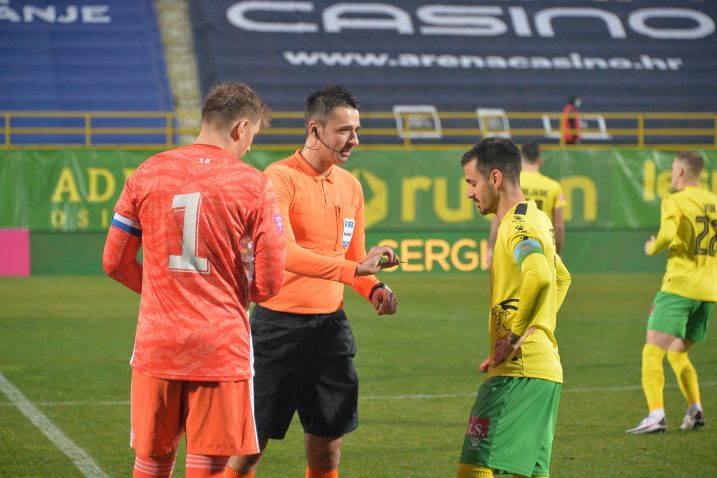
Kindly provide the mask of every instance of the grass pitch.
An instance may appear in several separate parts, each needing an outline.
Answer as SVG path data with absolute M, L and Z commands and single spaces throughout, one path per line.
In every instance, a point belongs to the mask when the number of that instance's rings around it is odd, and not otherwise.
M 401 301 L 398 315 L 378 318 L 368 304 L 347 288 L 346 306 L 358 343 L 357 367 L 361 381 L 360 428 L 345 439 L 341 469 L 342 478 L 441 478 L 454 476 L 468 414 L 476 392 L 485 376 L 474 371 L 487 352 L 487 275 L 436 275 L 404 276 L 384 274 Z M 717 338 L 714 333 L 690 353 L 700 377 L 708 426 L 694 433 L 677 430 L 686 407 L 667 363 L 665 396 L 669 426 L 667 434 L 652 436 L 626 436 L 624 430 L 637 424 L 647 414 L 640 385 L 640 361 L 647 313 L 661 280 L 659 275 L 576 275 L 559 319 L 557 334 L 565 375 L 551 468 L 553 477 L 713 477 L 717 466 Z M 0 278 L 0 373 L 109 477 L 130 477 L 134 456 L 129 447 L 129 365 L 139 297 L 104 277 L 34 277 L 25 279 Z M 83 477 L 75 463 L 58 449 L 5 395 L 0 393 L 0 477 Z M 302 434 L 297 420 L 285 440 L 271 442 L 256 478 L 303 477 L 304 464 Z M 174 476 L 185 477 L 182 450 Z

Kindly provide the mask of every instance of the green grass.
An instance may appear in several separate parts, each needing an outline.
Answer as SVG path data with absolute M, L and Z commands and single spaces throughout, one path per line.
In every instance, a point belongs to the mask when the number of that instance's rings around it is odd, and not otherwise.
M 346 437 L 341 468 L 343 478 L 453 477 L 470 406 L 484 376 L 474 370 L 487 352 L 487 276 L 455 275 L 385 276 L 401 301 L 397 316 L 377 317 L 370 306 L 348 289 L 346 305 L 358 343 L 357 366 L 361 381 L 361 428 Z M 670 430 L 661 436 L 626 436 L 623 431 L 635 425 L 646 413 L 640 385 L 640 359 L 647 313 L 661 281 L 658 275 L 577 275 L 560 316 L 557 334 L 565 373 L 565 379 L 551 467 L 553 477 L 648 477 L 659 476 L 712 477 L 717 469 L 717 420 L 717 396 L 717 347 L 713 336 L 690 353 L 699 372 L 708 424 L 703 430 L 686 434 L 677 430 L 686 406 L 667 365 L 665 396 Z M 35 277 L 26 279 L 0 278 L 0 372 L 68 437 L 89 454 L 111 478 L 131 475 L 133 452 L 128 448 L 129 420 L 129 364 L 138 304 L 137 296 L 103 277 Z M 0 393 L 0 477 L 83 477 L 79 470 Z M 295 421 L 285 440 L 271 442 L 256 478 L 303 477 L 303 446 L 300 425 Z M 174 477 L 184 477 L 183 459 L 179 458 Z

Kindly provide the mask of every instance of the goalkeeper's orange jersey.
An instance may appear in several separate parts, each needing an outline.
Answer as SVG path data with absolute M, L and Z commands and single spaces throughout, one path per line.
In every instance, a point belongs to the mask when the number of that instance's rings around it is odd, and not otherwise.
M 115 207 L 115 215 L 105 251 L 105 263 L 118 262 L 117 255 L 132 254 L 136 258 L 137 248 L 126 253 L 117 245 L 124 235 L 141 236 L 143 251 L 143 269 L 141 277 L 141 301 L 133 355 L 131 361 L 133 367 L 150 376 L 168 379 L 220 381 L 244 380 L 253 376 L 250 332 L 246 309 L 247 281 L 240 255 L 240 238 L 246 235 L 254 240 L 256 266 L 251 291 L 253 300 L 265 300 L 280 289 L 283 278 L 285 255 L 281 223 L 272 186 L 261 172 L 214 146 L 191 145 L 156 155 L 143 162 L 128 180 Z
M 661 223 L 660 228 L 649 254 L 653 255 L 669 247 L 667 266 L 662 285 L 662 290 L 695 300 L 713 302 L 717 301 L 717 195 L 700 188 L 689 186 L 682 190 L 664 197 L 661 206 Z
M 335 312 L 343 306 L 344 283 L 353 287 L 358 293 L 367 298 L 373 285 L 379 282 L 374 276 L 354 277 L 357 264 L 366 257 L 365 242 L 364 198 L 360 182 L 350 173 L 340 167 L 332 166 L 326 175 L 319 174 L 298 151 L 294 155 L 269 166 L 263 171 L 273 184 L 284 226 L 284 235 L 287 245 L 286 275 L 283 287 L 280 294 L 260 305 L 276 311 L 304 314 L 319 314 Z

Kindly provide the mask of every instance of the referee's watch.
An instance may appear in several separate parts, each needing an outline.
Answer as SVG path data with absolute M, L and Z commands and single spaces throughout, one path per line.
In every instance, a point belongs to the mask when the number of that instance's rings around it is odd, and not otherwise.
M 376 290 L 380 288 L 385 288 L 388 292 L 392 293 L 392 291 L 389 287 L 389 286 L 382 282 L 379 282 L 372 287 L 369 296 L 369 300 L 372 300 L 373 295 Z

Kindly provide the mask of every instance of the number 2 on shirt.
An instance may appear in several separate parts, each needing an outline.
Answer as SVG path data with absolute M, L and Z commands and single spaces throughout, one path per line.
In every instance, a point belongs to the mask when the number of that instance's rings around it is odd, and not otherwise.
M 717 220 L 711 220 L 705 216 L 697 216 L 694 221 L 703 225 L 703 229 L 697 236 L 695 240 L 695 255 L 704 255 L 715 256 L 717 249 Z M 703 240 L 709 235 L 710 223 L 715 232 L 715 234 L 710 238 L 707 247 L 703 247 Z
M 173 210 L 184 210 L 184 215 L 182 237 L 182 255 L 169 255 L 169 270 L 177 272 L 196 272 L 207 275 L 210 271 L 210 264 L 207 258 L 198 257 L 198 247 L 199 217 L 201 206 L 201 192 L 190 193 L 177 195 L 173 196 L 172 205 Z

